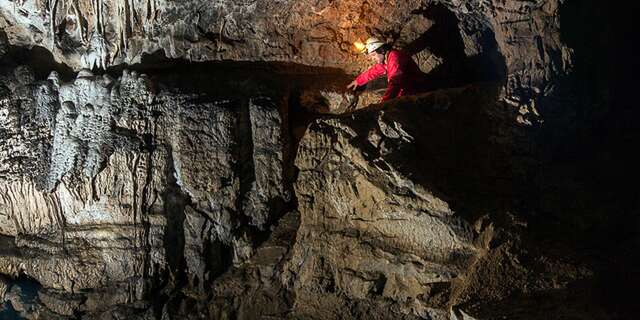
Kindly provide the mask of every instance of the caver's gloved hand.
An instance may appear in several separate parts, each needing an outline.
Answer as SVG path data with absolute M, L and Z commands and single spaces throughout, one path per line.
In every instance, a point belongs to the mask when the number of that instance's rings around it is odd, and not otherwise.
M 353 91 L 357 90 L 358 84 L 356 80 L 353 80 L 352 82 L 347 85 L 347 89 L 349 89 Z
M 355 81 L 349 84 L 348 88 L 362 86 L 370 81 L 383 76 L 386 74 L 387 78 L 387 89 L 381 100 L 383 102 L 397 97 L 415 94 L 422 91 L 422 84 L 426 75 L 421 71 L 411 56 L 403 51 L 393 49 L 387 44 L 375 38 L 369 38 L 365 45 L 367 55 L 377 63 L 356 77 Z

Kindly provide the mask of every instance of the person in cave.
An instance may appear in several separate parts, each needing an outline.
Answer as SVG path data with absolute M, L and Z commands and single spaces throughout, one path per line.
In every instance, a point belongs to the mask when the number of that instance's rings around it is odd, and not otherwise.
M 383 102 L 397 97 L 417 94 L 424 91 L 424 82 L 426 78 L 426 74 L 422 72 L 418 66 L 409 54 L 401 50 L 392 49 L 391 45 L 373 37 L 368 39 L 363 46 L 362 51 L 372 60 L 377 63 L 356 77 L 347 87 L 347 89 L 355 90 L 373 80 L 387 74 L 387 88 L 385 93 L 381 100 Z

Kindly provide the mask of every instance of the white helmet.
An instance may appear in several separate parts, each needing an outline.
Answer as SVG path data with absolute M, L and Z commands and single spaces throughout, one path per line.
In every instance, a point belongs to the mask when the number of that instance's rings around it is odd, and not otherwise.
M 366 53 L 368 54 L 375 51 L 376 50 L 384 45 L 385 45 L 385 43 L 378 39 L 374 37 L 370 37 L 372 38 L 368 38 L 365 43 Z

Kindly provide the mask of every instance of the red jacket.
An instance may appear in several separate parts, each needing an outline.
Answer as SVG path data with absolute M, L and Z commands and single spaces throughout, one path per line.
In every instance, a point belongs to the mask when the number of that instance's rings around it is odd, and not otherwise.
M 387 89 L 381 101 L 385 101 L 400 96 L 415 94 L 421 91 L 421 84 L 424 80 L 425 74 L 419 68 L 410 55 L 398 50 L 390 50 L 384 64 L 376 64 L 361 74 L 355 79 L 359 87 L 374 79 L 381 77 L 386 73 L 388 82 Z

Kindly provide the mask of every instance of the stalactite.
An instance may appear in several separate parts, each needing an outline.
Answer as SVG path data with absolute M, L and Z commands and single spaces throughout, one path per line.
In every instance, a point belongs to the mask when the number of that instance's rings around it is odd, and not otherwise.
M 92 2 L 92 6 L 94 18 L 94 32 L 97 32 L 98 28 L 98 4 L 97 6 L 98 0 L 93 0 Z
M 103 8 L 103 1 L 101 0 L 94 0 L 93 2 L 95 18 L 95 22 L 94 24 L 95 28 L 95 32 L 102 35 L 104 31 L 103 18 L 102 14 Z
M 129 25 L 129 21 L 128 17 L 130 14 L 130 8 L 128 0 L 123 0 L 123 16 L 119 17 L 121 21 L 122 33 L 123 37 L 122 41 L 124 45 L 125 52 L 128 48 L 128 43 L 129 31 L 128 33 Z
M 73 0 L 72 3 L 72 7 L 74 11 L 77 18 L 77 22 L 80 34 L 80 39 L 82 43 L 86 43 L 87 41 L 84 28 L 82 24 L 82 21 L 83 17 L 81 11 L 78 9 L 77 0 Z
M 151 0 L 147 0 L 146 3 L 145 8 L 146 6 L 146 12 L 145 16 L 147 21 L 148 22 L 152 20 L 152 13 L 153 13 L 152 9 L 153 1 Z
M 136 15 L 134 0 L 124 0 L 127 2 L 128 12 L 128 16 L 129 20 L 128 22 L 128 26 L 131 30 L 133 32 L 135 24 L 136 25 L 135 21 Z
M 118 32 L 118 40 L 115 45 L 116 49 L 114 53 L 114 57 L 120 54 L 125 52 L 127 48 L 128 38 L 126 27 L 126 3 L 117 0 L 116 5 L 116 12 L 117 18 L 115 19 L 116 25 Z
M 51 46 L 52 50 L 54 48 L 56 43 L 55 38 L 56 37 L 55 32 L 56 19 L 56 15 L 58 0 L 50 0 L 49 4 L 50 10 L 50 24 L 51 42 Z
M 99 0 L 100 16 L 99 15 L 100 21 L 100 29 L 101 35 L 105 36 L 104 35 L 104 14 L 103 16 L 104 8 L 104 0 Z

